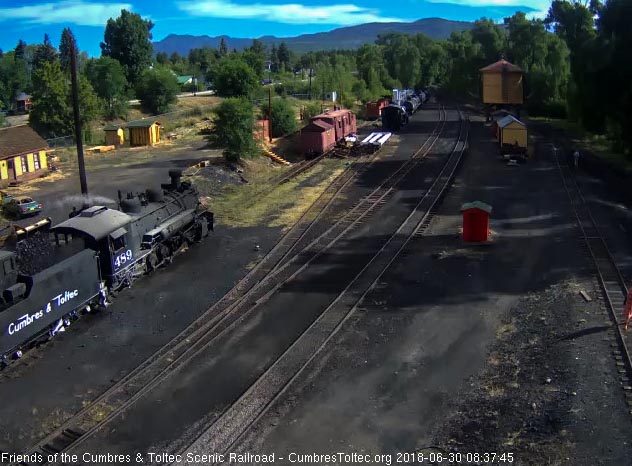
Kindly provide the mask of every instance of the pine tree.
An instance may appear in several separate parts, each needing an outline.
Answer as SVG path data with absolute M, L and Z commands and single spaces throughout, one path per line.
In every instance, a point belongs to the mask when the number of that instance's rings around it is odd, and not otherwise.
M 62 33 L 60 42 L 59 49 L 60 62 L 62 70 L 66 72 L 70 72 L 71 51 L 74 43 L 76 48 L 76 41 L 74 36 L 72 32 L 69 28 L 64 28 Z
M 39 45 L 36 50 L 33 59 L 33 66 L 35 69 L 39 67 L 44 62 L 52 63 L 58 60 L 58 56 L 57 51 L 50 41 L 48 34 L 45 34 L 43 43 Z
M 26 47 L 26 43 L 22 40 L 20 39 L 15 49 L 15 53 L 14 57 L 16 61 L 19 60 L 24 60 L 25 56 Z
M 220 41 L 219 47 L 218 50 L 220 57 L 223 57 L 227 55 L 228 53 L 228 48 L 224 38 L 222 37 Z

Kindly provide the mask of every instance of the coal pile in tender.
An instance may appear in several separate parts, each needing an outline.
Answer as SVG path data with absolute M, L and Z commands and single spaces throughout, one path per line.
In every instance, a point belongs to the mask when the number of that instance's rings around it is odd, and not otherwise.
M 18 242 L 16 247 L 18 270 L 23 274 L 32 275 L 53 265 L 55 261 L 54 252 L 48 233 L 37 232 L 29 238 Z

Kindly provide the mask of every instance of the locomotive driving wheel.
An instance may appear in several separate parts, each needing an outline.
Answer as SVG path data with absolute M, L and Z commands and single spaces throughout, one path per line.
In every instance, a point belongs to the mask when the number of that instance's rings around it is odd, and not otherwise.
M 172 252 L 170 247 L 164 244 L 159 245 L 158 253 L 158 257 L 160 261 L 160 264 L 167 264 L 171 263 L 172 257 Z
M 160 262 L 158 257 L 156 253 L 152 251 L 147 257 L 146 262 L 146 268 L 148 273 L 152 272 L 153 271 L 158 267 Z

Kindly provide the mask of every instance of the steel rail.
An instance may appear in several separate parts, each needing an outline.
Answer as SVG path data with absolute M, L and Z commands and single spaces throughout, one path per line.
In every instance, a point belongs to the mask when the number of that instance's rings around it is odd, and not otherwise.
M 606 302 L 610 317 L 616 329 L 615 334 L 617 342 L 625 356 L 625 364 L 628 374 L 632 374 L 632 362 L 626 336 L 621 329 L 623 323 L 617 314 L 621 315 L 628 291 L 625 281 L 603 237 L 568 163 L 561 163 L 558 154 L 558 148 L 554 146 L 555 159 L 564 186 L 572 206 L 576 221 L 596 269 L 598 280 Z
M 188 360 L 195 355 L 190 353 L 212 330 L 217 330 L 234 309 L 249 298 L 253 291 L 260 289 L 262 279 L 244 294 L 243 290 L 246 279 L 262 268 L 267 259 L 278 253 L 285 238 L 290 238 L 294 230 L 290 230 L 274 248 L 236 285 L 222 298 L 174 338 L 114 385 L 48 435 L 29 448 L 28 453 L 52 453 L 66 451 L 79 443 L 101 426 L 106 424 L 121 410 L 130 405 L 173 370 L 176 365 Z M 440 120 L 431 135 L 415 153 L 414 158 L 426 147 L 428 141 L 434 138 L 424 155 L 429 151 L 438 138 L 445 125 L 445 109 L 439 108 Z M 343 188 L 353 179 L 353 174 L 339 186 L 325 206 L 325 210 Z M 209 314 L 231 298 L 235 300 L 209 320 Z M 276 265 L 266 272 L 265 280 L 277 272 Z M 354 221 L 330 244 L 332 244 L 355 225 Z M 309 225 L 309 229 L 322 215 L 323 209 Z M 281 260 L 288 258 L 290 250 L 282 254 Z M 168 363 L 166 367 L 159 366 L 160 361 Z M 185 350 L 179 355 L 173 354 L 181 349 Z M 192 344 L 191 339 L 201 337 Z M 359 203 L 366 203 L 368 196 Z M 345 217 L 336 223 L 341 225 Z M 304 231 L 296 241 L 304 237 Z M 377 153 L 368 158 L 372 161 Z M 139 377 L 147 381 L 138 381 Z M 313 241 L 310 246 L 318 242 Z M 97 423 L 96 418 L 101 418 Z
M 261 289 L 261 282 L 256 284 L 246 295 L 244 299 L 240 299 L 224 316 L 205 332 L 201 329 L 195 333 L 203 333 L 192 344 L 189 338 L 186 343 L 190 343 L 179 356 L 167 359 L 169 365 L 132 395 L 122 402 L 113 412 L 91 428 L 84 430 L 81 436 L 65 447 L 63 451 L 79 446 L 115 419 L 120 414 L 140 400 L 163 380 L 185 366 L 187 362 L 194 358 L 207 348 L 211 343 L 231 331 L 253 312 L 284 284 L 296 278 L 315 260 L 331 247 L 356 226 L 358 222 L 376 206 L 381 204 L 380 199 L 392 192 L 392 188 L 365 208 L 358 218 L 344 228 L 342 232 L 336 232 L 336 236 L 327 243 L 322 249 L 317 251 L 307 262 L 299 266 L 298 270 L 290 269 L 291 262 L 286 263 L 278 270 L 274 271 L 266 277 L 266 281 L 283 271 L 291 274 L 279 280 L 272 289 L 261 291 L 258 298 L 253 302 L 252 292 Z M 317 243 L 324 238 L 328 239 L 326 233 L 311 243 L 310 247 Z M 246 308 L 243 313 L 235 315 L 241 304 L 245 304 Z M 413 164 L 398 180 L 413 169 Z M 439 133 L 433 140 L 432 145 L 438 139 Z M 424 154 L 431 149 L 431 145 Z M 446 124 L 444 119 L 442 127 Z M 332 232 L 333 227 L 327 231 Z M 234 317 L 231 321 L 228 317 Z M 419 154 L 419 150 L 414 153 Z M 247 302 L 245 298 L 250 298 Z
M 451 154 L 431 186 L 424 194 L 408 217 L 404 220 L 397 230 L 338 296 L 294 342 L 250 387 L 241 397 L 237 400 L 209 427 L 188 446 L 178 451 L 179 455 L 198 454 L 209 451 L 223 453 L 234 450 L 238 443 L 254 424 L 258 422 L 278 399 L 287 391 L 304 370 L 326 346 L 360 305 L 364 299 L 404 250 L 412 239 L 418 236 L 418 232 L 428 226 L 430 216 L 446 194 L 464 154 L 468 135 L 468 125 L 466 120 L 461 119 L 460 131 Z M 377 268 L 377 276 L 372 277 L 370 268 Z M 261 391 L 272 392 L 272 397 L 263 395 Z M 371 277 L 368 286 L 362 281 L 367 282 L 367 275 Z M 284 374 L 292 374 L 289 378 Z

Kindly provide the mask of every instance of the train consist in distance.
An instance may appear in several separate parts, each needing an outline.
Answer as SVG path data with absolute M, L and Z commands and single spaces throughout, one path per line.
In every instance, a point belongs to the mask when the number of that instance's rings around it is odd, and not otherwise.
M 408 124 L 410 118 L 419 108 L 423 104 L 427 101 L 427 94 L 423 91 L 416 93 L 410 89 L 401 90 L 397 89 L 393 89 L 393 97 L 391 103 L 381 109 L 381 116 L 383 128 L 388 131 L 398 131 L 404 126 Z
M 68 220 L 51 227 L 50 219 L 41 221 L 8 237 L 0 253 L 0 284 L 2 291 L 0 306 L 0 365 L 5 366 L 13 359 L 20 359 L 25 347 L 43 337 L 51 337 L 65 329 L 81 312 L 107 306 L 110 293 L 130 285 L 138 277 L 170 262 L 174 256 L 188 245 L 207 236 L 213 228 L 213 214 L 201 206 L 197 189 L 189 182 L 181 181 L 181 170 L 170 170 L 171 183 L 161 185 L 162 190 L 150 190 L 136 195 L 128 194 L 124 200 L 119 192 L 120 210 L 99 206 L 87 208 Z

